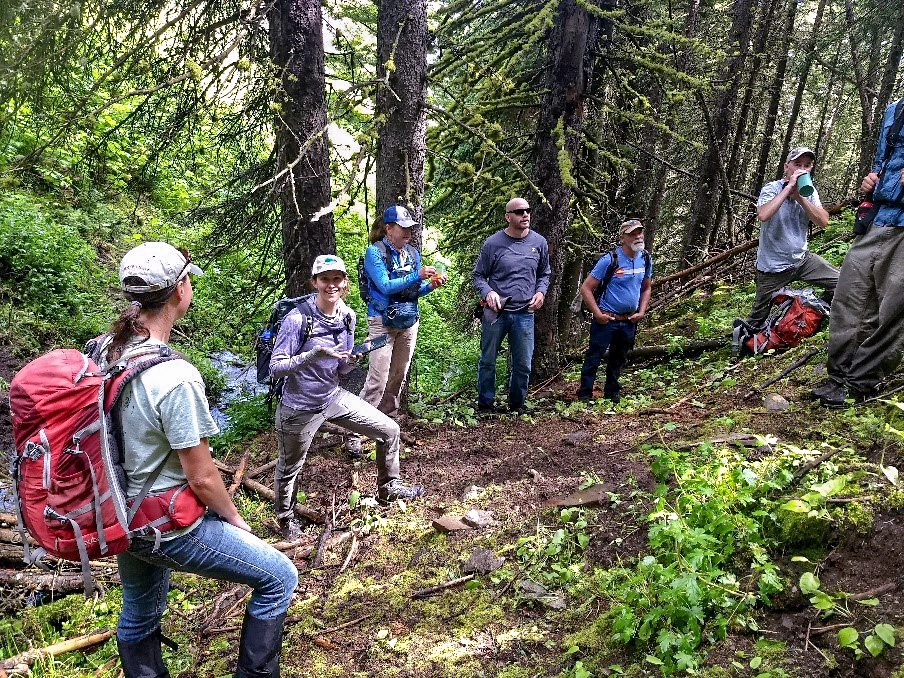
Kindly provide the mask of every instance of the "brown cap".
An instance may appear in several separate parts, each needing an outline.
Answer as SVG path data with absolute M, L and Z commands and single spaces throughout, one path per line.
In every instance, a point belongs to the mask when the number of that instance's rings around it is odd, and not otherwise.
M 637 219 L 628 219 L 621 224 L 619 228 L 619 234 L 621 235 L 628 234 L 640 229 L 643 229 L 644 227 L 641 221 Z

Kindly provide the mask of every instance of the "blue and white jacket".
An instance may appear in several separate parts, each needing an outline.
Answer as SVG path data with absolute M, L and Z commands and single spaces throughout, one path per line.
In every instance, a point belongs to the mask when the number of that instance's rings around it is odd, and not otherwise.
M 420 252 L 410 244 L 405 247 L 409 255 L 403 266 L 401 259 L 401 252 L 392 247 L 388 240 L 384 237 L 383 242 L 392 261 L 392 274 L 389 273 L 380 250 L 376 244 L 372 244 L 367 247 L 364 256 L 364 266 L 369 282 L 368 290 L 370 298 L 367 307 L 368 317 L 378 317 L 390 302 L 390 297 L 399 294 L 418 283 L 417 298 L 421 297 L 432 291 L 429 280 L 420 281 L 419 272 L 421 265 Z
M 871 172 L 880 172 L 878 181 L 873 191 L 873 199 L 879 201 L 881 206 L 873 222 L 873 227 L 889 226 L 904 227 L 904 188 L 901 183 L 901 174 L 904 169 L 904 131 L 894 139 L 888 139 L 889 132 L 894 120 L 896 107 L 898 102 L 894 102 L 885 109 L 873 164 Z M 886 146 L 889 142 L 894 146 L 886 166 L 882 167 Z

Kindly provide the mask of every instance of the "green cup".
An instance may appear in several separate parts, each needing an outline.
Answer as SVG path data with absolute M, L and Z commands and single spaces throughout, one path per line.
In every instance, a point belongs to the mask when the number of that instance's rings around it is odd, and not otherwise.
M 799 176 L 797 179 L 797 189 L 799 194 L 804 197 L 810 197 L 814 192 L 814 187 L 809 172 Z

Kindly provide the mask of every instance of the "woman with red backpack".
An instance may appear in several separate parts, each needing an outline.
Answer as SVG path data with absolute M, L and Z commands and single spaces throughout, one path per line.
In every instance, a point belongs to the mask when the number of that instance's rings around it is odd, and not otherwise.
M 284 618 L 297 583 L 297 569 L 286 556 L 256 537 L 237 510 L 212 459 L 208 438 L 219 431 L 209 412 L 203 381 L 196 368 L 183 359 L 174 359 L 147 368 L 125 387 L 119 410 L 122 431 L 123 459 L 128 497 L 134 497 L 156 472 L 150 486 L 151 494 L 184 484 L 200 501 L 199 517 L 186 527 L 149 538 L 134 537 L 128 551 L 117 555 L 122 586 L 123 604 L 117 628 L 117 643 L 125 678 L 160 678 L 169 676 L 162 659 L 160 619 L 166 607 L 171 569 L 247 585 L 253 589 L 244 617 L 235 677 L 278 677 Z M 147 242 L 132 249 L 122 259 L 119 270 L 120 286 L 130 303 L 115 322 L 101 351 L 108 365 L 137 346 L 159 345 L 163 355 L 174 324 L 184 316 L 194 296 L 189 274 L 202 275 L 202 271 L 192 263 L 187 253 L 162 242 Z

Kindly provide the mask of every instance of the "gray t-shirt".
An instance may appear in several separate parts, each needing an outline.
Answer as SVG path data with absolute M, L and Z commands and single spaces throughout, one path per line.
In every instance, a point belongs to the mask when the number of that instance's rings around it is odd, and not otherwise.
M 133 497 L 138 494 L 151 473 L 166 460 L 158 477 L 152 485 L 151 492 L 157 492 L 187 483 L 187 479 L 178 455 L 174 450 L 189 448 L 199 444 L 201 439 L 215 435 L 219 430 L 210 414 L 202 377 L 195 367 L 183 359 L 176 359 L 153 366 L 142 372 L 124 388 L 120 401 L 123 442 L 123 465 L 127 478 L 126 496 Z M 165 533 L 164 539 L 171 539 L 189 531 L 200 524 L 201 518 L 189 527 Z M 150 340 L 146 344 L 161 345 L 158 341 Z
M 762 272 L 782 272 L 800 263 L 806 254 L 807 250 L 808 218 L 802 206 L 790 198 L 784 201 L 770 220 L 761 223 L 756 268 Z M 765 185 L 762 189 L 757 204 L 758 208 L 768 203 L 784 189 L 785 181 L 780 179 Z M 805 199 L 815 206 L 822 207 L 818 192 L 814 189 L 813 194 Z
M 490 236 L 484 243 L 473 270 L 472 279 L 482 300 L 494 289 L 501 297 L 511 297 L 504 310 L 524 310 L 536 292 L 547 293 L 551 272 L 546 238 L 531 229 L 524 238 L 513 238 L 502 230 Z

